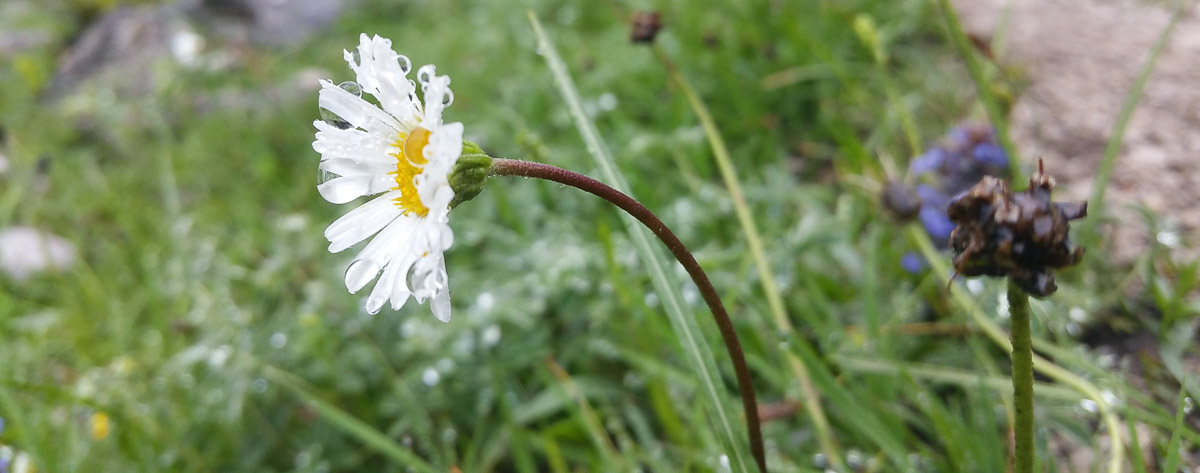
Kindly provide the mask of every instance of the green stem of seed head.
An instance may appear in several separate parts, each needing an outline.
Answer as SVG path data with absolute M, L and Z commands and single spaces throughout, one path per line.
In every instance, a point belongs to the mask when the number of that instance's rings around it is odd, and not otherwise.
M 1034 370 L 1077 391 L 1085 397 L 1096 403 L 1099 413 L 1111 439 L 1107 473 L 1121 473 L 1124 460 L 1124 444 L 1120 437 L 1121 428 L 1120 421 L 1110 403 L 1095 385 L 1082 377 L 1061 367 L 1050 361 L 1037 355 L 1031 355 Z M 1013 353 L 1011 341 L 1005 337 L 1003 332 L 960 286 L 950 284 L 952 277 L 951 268 L 934 247 L 929 237 L 919 225 L 911 224 L 906 230 L 910 241 L 915 244 L 940 279 L 950 287 L 952 301 L 967 313 L 970 318 L 991 341 L 1007 353 Z
M 1031 323 L 1028 295 L 1021 289 L 1010 281 L 1007 294 L 1011 319 L 1012 367 L 1012 379 L 1014 390 L 1015 417 L 1014 422 L 1015 449 L 1014 456 L 1014 472 L 1019 473 L 1032 473 L 1034 467 L 1033 370 Z
M 664 243 L 691 277 L 711 311 L 733 365 L 743 404 L 752 455 L 763 473 L 767 470 L 756 395 L 751 380 L 749 369 L 736 332 L 715 288 L 692 254 L 671 230 L 651 211 L 631 197 L 601 182 L 581 174 L 553 166 L 527 161 L 497 158 L 491 161 L 490 175 L 536 178 L 571 186 L 605 199 L 642 223 Z

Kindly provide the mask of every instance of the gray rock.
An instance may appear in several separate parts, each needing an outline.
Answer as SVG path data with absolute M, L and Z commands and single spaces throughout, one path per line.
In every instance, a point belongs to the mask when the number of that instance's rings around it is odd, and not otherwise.
M 66 270 L 76 261 L 76 249 L 69 240 L 29 227 L 11 227 L 0 231 L 0 271 L 9 277 L 19 281 L 25 280 L 38 273 L 50 270 Z
M 144 94 L 152 91 L 155 81 L 154 64 L 157 60 L 169 57 L 171 40 L 179 31 L 189 29 L 177 8 L 142 6 L 117 8 L 105 14 L 88 26 L 63 56 L 48 90 L 48 97 L 55 98 L 69 92 L 85 82 L 97 79 L 120 96 Z
M 191 15 L 224 39 L 239 42 L 248 42 L 268 46 L 285 46 L 303 42 L 330 24 L 340 14 L 347 0 L 185 0 L 184 7 Z

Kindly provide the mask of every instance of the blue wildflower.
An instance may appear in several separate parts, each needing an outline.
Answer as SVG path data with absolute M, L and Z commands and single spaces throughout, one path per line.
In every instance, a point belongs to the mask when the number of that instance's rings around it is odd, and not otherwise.
M 947 247 L 950 235 L 956 226 L 946 214 L 951 198 L 965 192 L 985 176 L 1006 176 L 1009 164 L 1007 152 L 997 144 L 994 130 L 989 126 L 978 124 L 963 124 L 953 128 L 941 142 L 910 162 L 910 173 L 926 182 L 917 186 L 917 194 L 923 199 L 918 218 L 939 249 Z
M 915 253 L 907 253 L 901 257 L 900 264 L 903 270 L 911 274 L 917 274 L 922 272 L 926 268 L 925 260 Z

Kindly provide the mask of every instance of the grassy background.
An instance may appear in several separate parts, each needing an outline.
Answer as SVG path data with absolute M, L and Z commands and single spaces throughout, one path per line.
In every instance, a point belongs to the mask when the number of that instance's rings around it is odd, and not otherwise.
M 351 80 L 340 55 L 363 31 L 387 36 L 418 65 L 433 62 L 452 77 L 456 98 L 446 117 L 467 124 L 467 135 L 492 153 L 594 171 L 533 39 L 523 11 L 535 10 L 563 56 L 595 121 L 637 197 L 676 230 L 708 270 L 736 320 L 763 404 L 807 402 L 783 360 L 798 344 L 776 333 L 704 135 L 686 102 L 649 49 L 629 44 L 627 16 L 632 8 L 659 8 L 668 27 L 658 41 L 707 103 L 731 150 L 793 322 L 818 352 L 805 355 L 848 467 L 864 471 L 1004 471 L 1007 442 L 1007 356 L 978 333 L 933 274 L 908 275 L 897 262 L 917 245 L 878 205 L 873 192 L 885 177 L 880 156 L 902 169 L 908 158 L 964 118 L 983 116 L 933 3 L 920 1 L 660 2 L 378 2 L 360 2 L 314 41 L 282 50 L 236 49 L 238 67 L 212 72 L 169 68 L 152 95 L 116 98 L 94 89 L 57 104 L 40 99 L 57 57 L 82 24 L 79 3 L 56 3 L 19 20 L 48 25 L 56 40 L 0 66 L 0 117 L 13 170 L 0 177 L 0 226 L 33 225 L 73 239 L 82 258 L 71 270 L 22 282 L 0 279 L 0 442 L 34 455 L 39 471 L 461 471 L 706 471 L 719 468 L 719 445 L 648 277 L 613 211 L 590 196 L 551 184 L 517 180 L 493 181 L 481 196 L 454 211 L 455 245 L 447 256 L 456 315 L 444 325 L 418 305 L 369 317 L 341 284 L 349 254 L 328 255 L 321 230 L 349 207 L 329 206 L 315 192 L 317 154 L 310 147 L 317 110 L 312 76 Z M 1200 438 L 1175 408 L 1194 344 L 1196 263 L 1174 262 L 1157 247 L 1131 268 L 1115 268 L 1098 258 L 1064 274 L 1059 294 L 1034 304 L 1035 334 L 1056 350 L 1051 358 L 1109 392 L 1124 420 L 1137 423 L 1148 466 L 1165 457 L 1173 431 L 1192 450 Z M 1038 387 L 1039 458 L 1054 459 L 1050 441 L 1087 450 L 1108 442 L 1086 400 L 1060 385 Z M 803 409 L 765 424 L 773 471 L 818 471 L 827 466 Z M 988 314 L 1002 314 L 1003 282 L 987 280 L 972 295 Z M 853 27 L 856 18 L 872 18 L 887 61 L 879 62 Z M 382 435 L 384 446 L 363 443 L 349 423 L 329 414 L 333 405 Z M 679 288 L 717 348 L 717 335 L 693 286 Z M 111 434 L 97 441 L 90 428 L 98 411 L 111 417 Z M 1130 358 L 1130 339 L 1146 342 Z M 309 92 L 285 93 L 296 82 Z

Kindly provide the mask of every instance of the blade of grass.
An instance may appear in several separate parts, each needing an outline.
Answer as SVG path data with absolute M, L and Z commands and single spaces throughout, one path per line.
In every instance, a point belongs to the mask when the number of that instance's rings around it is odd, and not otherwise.
M 1180 1 L 1174 14 L 1152 48 L 1135 82 L 1130 90 L 1114 124 L 1098 169 L 1092 183 L 1092 190 L 1088 203 L 1094 215 L 1102 216 L 1103 200 L 1108 183 L 1115 165 L 1128 124 L 1142 97 L 1146 85 L 1162 52 L 1184 11 L 1184 2 Z M 1082 233 L 1087 236 L 1088 240 L 1080 240 L 1086 243 L 1094 238 L 1099 219 L 1084 220 Z
M 1021 159 L 1008 131 L 1008 124 L 1006 114 L 992 90 L 988 82 L 983 65 L 978 58 L 970 40 L 964 31 L 958 15 L 948 0 L 937 0 L 938 5 L 943 14 L 950 39 L 962 57 L 977 91 L 978 97 L 983 104 L 992 125 L 995 129 L 998 140 L 1007 151 L 1010 157 L 1010 172 L 1012 176 L 1018 176 L 1022 174 L 1020 168 Z M 1013 180 L 1014 184 L 1020 185 L 1019 180 Z
M 686 358 L 699 379 L 701 391 L 707 403 L 720 440 L 730 460 L 730 466 L 735 473 L 752 471 L 747 465 L 751 457 L 744 435 L 738 435 L 741 429 L 735 426 L 735 416 L 727 409 L 729 395 L 722 382 L 714 357 L 695 319 L 684 310 L 678 284 L 673 284 L 668 278 L 665 270 L 666 264 L 660 252 L 653 249 L 648 231 L 630 216 L 622 215 L 632 240 L 651 274 L 652 280 Z M 614 188 L 629 195 L 629 187 L 605 148 L 594 125 L 584 112 L 578 92 L 563 62 L 533 12 L 529 11 L 527 15 L 536 36 L 538 50 L 544 57 L 556 84 L 566 103 L 589 152 L 597 163 L 605 180 Z
M 606 430 L 585 396 L 566 371 L 552 358 L 546 358 L 544 364 L 558 382 L 561 389 L 561 395 L 568 399 L 575 401 L 573 411 L 585 427 L 595 446 L 602 454 L 603 459 L 606 465 L 604 469 L 617 468 L 624 469 L 619 452 L 608 436 Z
M 945 368 L 940 366 L 928 364 L 904 363 L 855 358 L 838 355 L 830 356 L 841 368 L 854 372 L 895 375 L 906 375 L 916 379 L 921 379 L 941 383 L 957 385 L 968 389 L 982 387 L 1001 393 L 1011 389 L 1011 380 L 1006 377 L 987 375 Z M 1078 399 L 1078 394 L 1074 391 L 1050 383 L 1036 382 L 1035 396 L 1070 401 Z
M 794 332 L 765 253 L 760 235 L 742 190 L 728 150 L 709 111 L 691 86 L 658 45 L 653 48 L 656 55 L 667 69 L 672 79 L 682 91 L 700 122 L 710 145 L 725 185 L 731 197 L 740 226 L 758 270 L 760 281 L 778 332 L 787 337 Z M 806 367 L 791 354 L 789 362 L 806 398 L 804 405 L 813 423 L 821 449 L 835 469 L 845 469 L 836 440 L 833 436 L 821 404 L 820 393 L 816 390 Z
M 341 409 L 321 398 L 304 386 L 304 381 L 287 372 L 264 364 L 261 368 L 265 377 L 282 386 L 311 405 L 323 417 L 347 434 L 356 438 L 369 448 L 414 471 L 429 473 L 436 473 L 436 469 L 397 443 L 392 439 Z
M 1136 428 L 1131 421 L 1127 426 L 1130 439 L 1131 461 L 1133 464 L 1133 469 L 1134 473 L 1147 473 L 1145 460 L 1143 452 L 1142 452 Z
M 1181 440 L 1180 433 L 1184 428 L 1184 424 L 1185 410 L 1188 399 L 1186 389 L 1181 388 L 1179 396 L 1178 408 L 1172 433 L 1166 449 L 1166 461 L 1162 472 L 1173 472 L 1178 471 L 1178 467 L 1180 460 L 1180 444 Z

